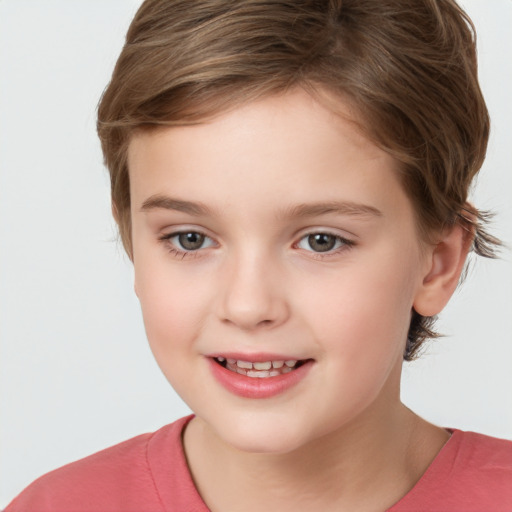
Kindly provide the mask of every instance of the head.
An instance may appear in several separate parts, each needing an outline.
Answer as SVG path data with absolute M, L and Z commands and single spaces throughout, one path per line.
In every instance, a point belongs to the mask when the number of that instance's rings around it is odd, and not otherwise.
M 133 258 L 130 182 L 128 156 L 130 144 L 138 134 L 150 133 L 167 126 L 198 125 L 252 103 L 301 88 L 335 114 L 347 119 L 376 146 L 392 157 L 396 163 L 396 176 L 411 204 L 418 237 L 424 245 L 435 244 L 440 234 L 456 225 L 463 226 L 473 241 L 473 249 L 481 255 L 492 256 L 496 241 L 483 230 L 484 215 L 467 202 L 470 186 L 484 159 L 489 130 L 488 114 L 477 80 L 475 37 L 471 21 L 453 0 L 352 0 L 263 2 L 259 0 L 231 1 L 200 0 L 196 2 L 147 0 L 140 8 L 128 31 L 126 42 L 99 107 L 98 128 L 106 163 L 111 175 L 113 209 L 127 253 Z M 425 339 L 433 336 L 432 317 L 413 310 L 404 355 L 406 361 L 414 358 Z

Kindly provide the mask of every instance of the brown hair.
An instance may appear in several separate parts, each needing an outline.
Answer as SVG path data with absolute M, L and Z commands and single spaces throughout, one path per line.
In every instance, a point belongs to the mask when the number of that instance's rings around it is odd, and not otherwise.
M 243 103 L 300 86 L 314 94 L 323 91 L 349 100 L 361 117 L 363 128 L 368 137 L 398 160 L 403 185 L 414 206 L 422 239 L 430 240 L 433 234 L 456 222 L 462 223 L 474 236 L 473 250 L 480 255 L 492 257 L 499 241 L 484 231 L 485 215 L 467 203 L 468 190 L 484 159 L 489 133 L 488 113 L 478 84 L 474 26 L 454 0 L 193 0 L 146 0 L 139 9 L 128 31 L 125 44 L 99 106 L 97 126 L 106 164 L 110 172 L 112 197 L 122 241 L 128 253 L 132 257 L 129 177 L 127 165 L 127 149 L 133 132 L 157 127 L 195 123 Z M 412 360 L 425 339 L 437 336 L 432 329 L 433 319 L 413 312 L 404 359 Z

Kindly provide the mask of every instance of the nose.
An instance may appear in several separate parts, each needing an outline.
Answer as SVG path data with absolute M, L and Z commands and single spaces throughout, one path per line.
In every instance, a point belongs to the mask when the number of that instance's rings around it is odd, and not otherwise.
M 271 328 L 280 325 L 286 321 L 289 315 L 289 308 L 286 296 L 283 274 L 267 259 L 253 255 L 238 258 L 236 262 L 231 261 L 224 275 L 219 296 L 221 321 L 247 331 L 252 331 L 264 328 Z

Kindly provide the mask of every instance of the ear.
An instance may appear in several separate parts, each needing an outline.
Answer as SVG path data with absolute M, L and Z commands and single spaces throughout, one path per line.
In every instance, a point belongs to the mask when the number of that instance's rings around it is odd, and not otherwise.
M 434 316 L 441 312 L 448 302 L 457 287 L 474 235 L 473 231 L 468 227 L 472 224 L 456 222 L 453 226 L 443 231 L 440 239 L 430 250 L 427 257 L 425 276 L 416 294 L 413 306 L 415 311 L 423 316 Z

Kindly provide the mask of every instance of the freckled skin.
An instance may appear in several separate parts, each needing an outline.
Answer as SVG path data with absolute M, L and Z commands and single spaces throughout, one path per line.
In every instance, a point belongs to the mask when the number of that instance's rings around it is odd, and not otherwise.
M 374 432 L 376 438 L 406 417 L 399 399 L 400 371 L 411 311 L 429 270 L 429 257 L 420 244 L 414 222 L 413 209 L 396 176 L 396 161 L 356 132 L 353 124 L 334 115 L 301 90 L 246 105 L 197 126 L 169 128 L 135 137 L 130 144 L 129 159 L 132 205 L 135 288 L 141 303 L 149 344 L 164 375 L 197 416 L 187 431 L 185 446 L 200 445 L 207 438 L 218 454 L 243 453 L 296 454 L 315 443 L 351 438 Z M 214 380 L 204 355 L 231 351 L 287 353 L 291 359 L 312 358 L 316 362 L 306 378 L 285 393 L 263 400 L 247 399 L 231 394 Z M 378 209 L 382 215 L 321 214 L 308 217 L 285 217 L 281 211 L 299 204 L 346 200 Z M 145 200 L 158 194 L 205 205 L 210 213 L 198 215 L 162 208 L 140 211 Z M 206 242 L 199 250 L 181 255 L 177 239 L 168 237 L 179 230 L 204 233 Z M 326 232 L 351 242 L 351 246 L 339 242 L 333 251 L 316 253 L 305 235 Z

